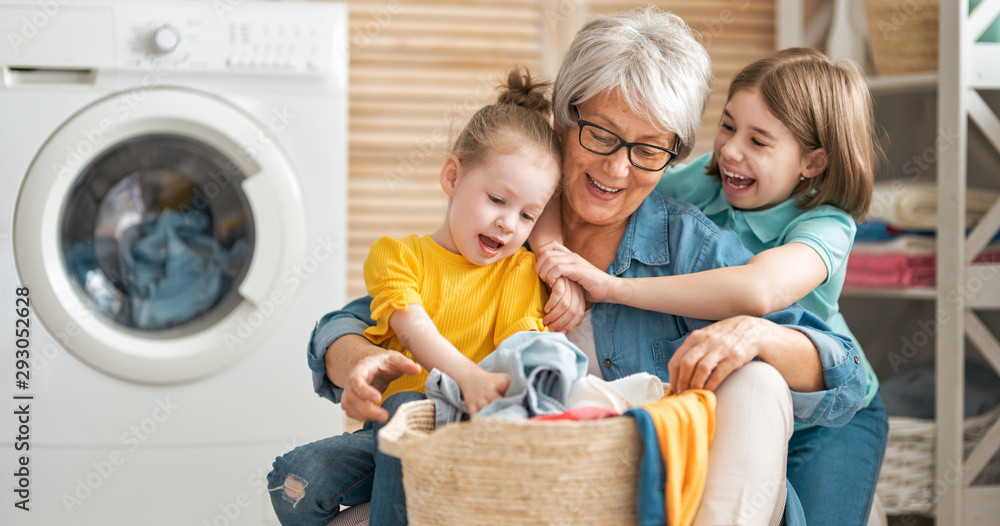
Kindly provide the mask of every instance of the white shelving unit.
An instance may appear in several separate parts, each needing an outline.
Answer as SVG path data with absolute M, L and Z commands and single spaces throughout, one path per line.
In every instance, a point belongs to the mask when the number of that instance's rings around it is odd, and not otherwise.
M 991 428 L 967 458 L 963 460 L 962 436 L 965 341 L 966 335 L 996 370 L 1000 371 L 1000 343 L 975 313 L 975 308 L 1000 309 L 1000 283 L 986 281 L 982 287 L 969 287 L 969 263 L 987 244 L 1000 228 L 1000 202 L 994 204 L 967 237 L 965 223 L 968 131 L 970 118 L 996 149 L 1000 151 L 1000 120 L 983 99 L 979 90 L 1000 90 L 1000 45 L 977 43 L 978 38 L 1000 13 L 1000 0 L 989 0 L 979 5 L 970 16 L 967 2 L 942 2 L 940 16 L 938 103 L 938 127 L 960 130 L 955 147 L 941 151 L 938 170 L 939 235 L 938 240 L 937 307 L 946 311 L 957 323 L 942 324 L 936 341 L 936 409 L 937 421 L 936 478 L 948 484 L 951 489 L 939 495 L 936 517 L 943 524 L 983 524 L 1000 516 L 1000 488 L 968 487 L 1000 446 L 1000 420 Z M 961 466 L 959 480 L 952 483 L 954 466 Z M 970 291 L 966 294 L 948 294 L 953 290 Z
M 965 221 L 969 120 L 979 129 L 996 150 L 1000 151 L 1000 119 L 983 98 L 981 91 L 1000 90 L 1000 44 L 975 42 L 1000 14 L 1000 0 L 985 0 L 970 14 L 967 0 L 940 0 L 939 72 L 870 79 L 871 89 L 877 97 L 914 92 L 937 92 L 937 130 L 957 130 L 955 144 L 940 150 L 937 165 L 938 207 L 937 284 L 935 288 L 894 291 L 845 290 L 843 294 L 855 297 L 890 298 L 934 301 L 939 318 L 950 322 L 938 324 L 935 346 L 936 380 L 936 421 L 935 486 L 937 501 L 935 519 L 938 526 L 1000 524 L 1000 486 L 971 487 L 971 482 L 1000 448 L 1000 420 L 989 429 L 967 458 L 963 458 L 964 370 L 966 337 L 1000 375 L 1000 342 L 975 311 L 1000 309 L 1000 269 L 1000 265 L 969 265 L 1000 229 L 1000 201 L 996 202 L 968 235 Z M 803 0 L 777 0 L 778 48 L 800 45 L 818 46 L 835 9 L 821 6 L 809 28 L 803 24 Z M 1000 166 L 993 175 L 1000 179 Z M 994 279 L 981 279 L 986 274 Z

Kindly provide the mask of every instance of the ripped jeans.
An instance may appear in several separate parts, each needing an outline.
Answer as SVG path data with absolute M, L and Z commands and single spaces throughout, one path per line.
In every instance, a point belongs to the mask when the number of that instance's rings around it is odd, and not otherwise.
M 369 420 L 359 431 L 328 438 L 298 447 L 275 460 L 272 471 L 268 475 L 268 487 L 274 509 L 283 526 L 325 526 L 338 514 L 341 505 L 352 506 L 371 501 L 370 526 L 405 525 L 407 521 L 400 460 L 378 451 L 377 434 L 383 424 Z M 391 417 L 402 403 L 426 398 L 422 392 L 402 392 L 392 396 L 382 404 Z

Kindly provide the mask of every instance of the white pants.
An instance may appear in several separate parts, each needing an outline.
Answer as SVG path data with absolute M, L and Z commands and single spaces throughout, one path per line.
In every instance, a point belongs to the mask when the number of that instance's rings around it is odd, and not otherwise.
M 787 494 L 786 485 L 786 470 L 788 442 L 793 432 L 793 418 L 791 398 L 788 386 L 777 370 L 762 362 L 750 362 L 731 374 L 716 390 L 717 403 L 714 439 L 709 450 L 709 466 L 705 490 L 693 526 L 778 525 L 783 514 Z

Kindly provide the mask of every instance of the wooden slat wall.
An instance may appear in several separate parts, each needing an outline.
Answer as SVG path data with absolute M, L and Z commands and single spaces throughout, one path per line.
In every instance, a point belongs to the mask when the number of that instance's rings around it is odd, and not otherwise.
M 429 232 L 441 223 L 445 200 L 438 183 L 438 173 L 451 139 L 472 112 L 493 99 L 496 84 L 512 64 L 521 64 L 550 75 L 581 20 L 593 15 L 611 13 L 646 4 L 626 1 L 542 0 L 462 1 L 349 0 L 350 21 L 349 250 L 349 296 L 355 297 L 365 294 L 361 268 L 371 242 L 379 236 Z M 700 33 L 713 59 L 714 91 L 695 153 L 709 151 L 730 77 L 739 67 L 774 50 L 774 0 L 687 0 L 659 3 L 678 14 Z
M 349 234 L 349 295 L 354 298 L 365 293 L 361 270 L 371 242 L 383 235 L 398 236 L 432 231 L 440 225 L 446 201 L 437 179 L 451 140 L 473 112 L 494 98 L 496 85 L 512 64 L 523 64 L 537 71 L 541 48 L 539 8 L 532 0 L 510 0 L 485 2 L 389 1 L 349 1 L 350 37 Z

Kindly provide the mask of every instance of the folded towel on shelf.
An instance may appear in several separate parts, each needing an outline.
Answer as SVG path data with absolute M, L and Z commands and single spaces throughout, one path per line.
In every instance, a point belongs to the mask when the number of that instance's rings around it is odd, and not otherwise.
M 914 255 L 918 256 L 935 254 L 936 250 L 936 238 L 933 236 L 911 235 L 901 235 L 895 237 L 890 240 L 879 242 L 857 242 L 853 245 L 851 254 L 859 253 L 864 254 L 885 254 L 890 253 Z
M 852 252 L 848 259 L 845 286 L 867 288 L 898 288 L 931 287 L 936 283 L 936 263 L 934 254 L 922 255 L 912 255 L 896 253 L 872 254 L 857 253 Z
M 925 237 L 933 239 L 936 234 L 934 230 L 904 230 L 892 225 L 885 221 L 868 218 L 857 226 L 857 228 L 854 239 L 855 243 L 873 243 L 891 241 L 902 236 L 912 236 Z
M 898 180 L 879 182 L 874 188 L 870 219 L 884 222 L 901 229 L 928 229 L 933 230 L 937 228 L 937 206 L 938 196 L 937 187 L 935 183 L 905 182 Z M 966 225 L 974 225 L 1000 197 L 1000 192 L 980 189 L 968 189 L 966 195 Z
M 898 288 L 931 287 L 936 284 L 936 240 L 932 237 L 913 235 L 903 235 L 886 242 L 872 243 L 855 243 L 848 258 L 845 286 L 869 288 Z M 974 263 L 985 264 L 1000 262 L 1000 243 L 993 243 L 974 258 Z
M 894 241 L 900 238 L 919 240 L 932 243 L 936 235 L 936 230 L 906 229 L 901 229 L 884 221 L 868 219 L 858 225 L 854 240 L 855 244 L 877 244 Z M 1000 243 L 1000 232 L 997 232 L 989 242 L 993 243 Z M 967 235 L 974 229 L 970 226 L 966 231 Z

